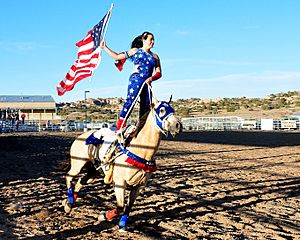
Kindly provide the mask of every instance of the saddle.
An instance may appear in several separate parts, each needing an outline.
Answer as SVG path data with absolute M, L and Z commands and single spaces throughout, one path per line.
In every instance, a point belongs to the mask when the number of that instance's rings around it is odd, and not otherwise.
M 94 167 L 98 170 L 103 172 L 105 176 L 104 181 L 105 184 L 110 184 L 112 181 L 114 162 L 115 159 L 123 153 L 117 147 L 120 143 L 117 136 L 115 132 L 107 128 L 103 128 L 91 134 L 86 140 L 86 145 L 94 146 L 95 150 L 92 155 Z M 131 137 L 130 135 L 136 130 L 136 126 L 130 125 L 125 131 L 124 136 L 125 141 L 124 142 L 125 147 L 130 143 Z

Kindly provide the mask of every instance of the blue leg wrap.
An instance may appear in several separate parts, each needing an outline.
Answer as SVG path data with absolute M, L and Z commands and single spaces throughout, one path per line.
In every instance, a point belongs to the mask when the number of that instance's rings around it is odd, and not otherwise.
M 68 190 L 67 196 L 68 198 L 68 204 L 74 204 L 75 200 L 74 196 L 74 192 L 73 188 L 70 187 Z
M 119 222 L 119 227 L 121 227 L 122 228 L 127 226 L 128 222 L 128 220 L 129 214 L 126 214 L 122 215 L 122 216 Z

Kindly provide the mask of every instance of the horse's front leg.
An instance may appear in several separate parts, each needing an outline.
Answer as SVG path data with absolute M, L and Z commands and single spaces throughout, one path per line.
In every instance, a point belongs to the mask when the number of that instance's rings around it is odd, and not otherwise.
M 129 194 L 128 201 L 128 202 L 125 209 L 124 213 L 121 218 L 119 222 L 119 226 L 122 230 L 126 230 L 126 228 L 128 224 L 128 218 L 133 206 L 136 199 L 140 193 L 141 189 L 141 186 L 137 186 L 133 188 L 132 188 Z
M 114 182 L 114 188 L 117 204 L 117 208 L 107 211 L 101 213 L 98 219 L 100 221 L 106 220 L 110 221 L 114 219 L 117 215 L 118 216 L 124 212 L 124 202 L 125 194 L 126 184 L 124 180 L 122 180 L 120 181 Z

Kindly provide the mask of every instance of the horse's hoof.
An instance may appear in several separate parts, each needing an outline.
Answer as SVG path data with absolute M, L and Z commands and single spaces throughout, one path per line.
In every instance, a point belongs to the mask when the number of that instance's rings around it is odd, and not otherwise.
M 127 232 L 127 227 L 123 227 L 119 229 L 119 232 L 122 233 L 127 233 L 128 231 Z
M 67 213 L 70 213 L 72 209 L 71 204 L 69 204 L 67 199 L 66 199 L 62 201 L 62 206 L 64 207 L 64 211 Z
M 103 213 L 102 211 L 98 217 L 98 222 L 101 222 L 106 220 L 106 216 L 105 218 L 106 213 L 104 210 Z
M 70 213 L 72 209 L 71 205 L 70 204 L 66 204 L 64 207 L 64 209 L 66 213 Z
M 65 207 L 64 206 L 66 205 L 68 200 L 66 199 L 64 199 L 61 204 L 61 206 Z

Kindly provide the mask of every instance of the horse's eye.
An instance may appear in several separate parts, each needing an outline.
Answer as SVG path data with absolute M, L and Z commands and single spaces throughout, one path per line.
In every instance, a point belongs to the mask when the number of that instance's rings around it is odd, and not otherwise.
M 159 117 L 163 117 L 166 113 L 166 111 L 164 107 L 162 107 L 159 112 Z

